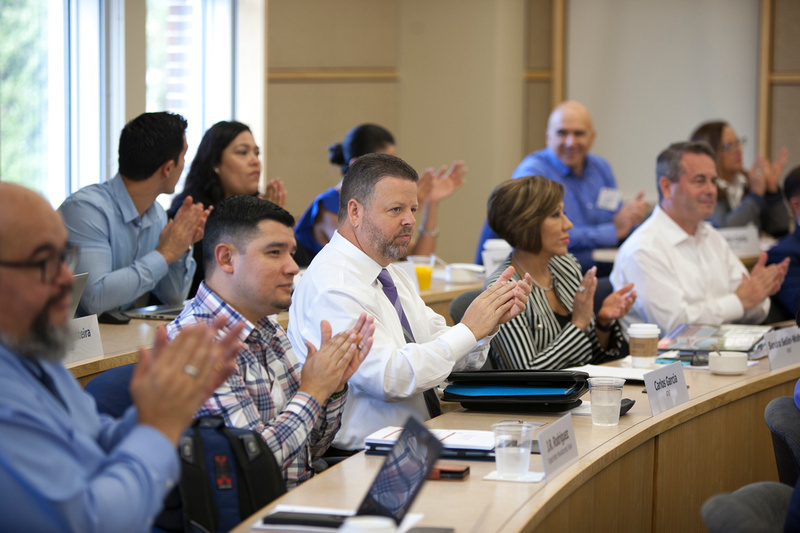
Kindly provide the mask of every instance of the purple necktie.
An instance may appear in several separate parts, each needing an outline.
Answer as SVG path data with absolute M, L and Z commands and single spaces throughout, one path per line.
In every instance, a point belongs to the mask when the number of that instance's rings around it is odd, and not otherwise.
M 414 344 L 415 340 L 406 316 L 399 300 L 397 289 L 390 274 L 387 269 L 382 269 L 377 279 L 382 285 L 383 291 L 396 310 L 403 330 L 405 341 Z M 427 409 L 431 418 L 441 415 L 442 411 L 435 389 L 428 389 L 423 393 L 425 400 Z

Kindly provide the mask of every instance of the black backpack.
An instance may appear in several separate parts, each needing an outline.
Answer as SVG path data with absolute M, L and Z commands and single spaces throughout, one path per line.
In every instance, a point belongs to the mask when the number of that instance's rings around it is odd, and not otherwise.
M 260 434 L 252 430 L 227 427 L 222 417 L 210 416 L 197 419 L 181 438 L 178 447 L 181 459 L 181 477 L 179 485 L 166 497 L 164 509 L 155 522 L 157 528 L 171 532 L 184 531 L 193 533 L 227 531 L 287 491 L 279 466 Z

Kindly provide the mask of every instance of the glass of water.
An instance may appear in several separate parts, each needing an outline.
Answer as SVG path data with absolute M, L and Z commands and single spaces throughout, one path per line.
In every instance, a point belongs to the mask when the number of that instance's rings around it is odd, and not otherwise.
M 528 474 L 531 452 L 531 446 L 535 425 L 529 422 L 515 421 L 505 421 L 493 425 L 495 440 L 495 455 L 497 472 L 500 477 L 507 479 L 523 479 Z
M 591 411 L 592 421 L 594 425 L 605 426 L 617 426 L 619 419 L 623 386 L 626 380 L 622 378 L 598 377 L 588 379 L 590 394 Z

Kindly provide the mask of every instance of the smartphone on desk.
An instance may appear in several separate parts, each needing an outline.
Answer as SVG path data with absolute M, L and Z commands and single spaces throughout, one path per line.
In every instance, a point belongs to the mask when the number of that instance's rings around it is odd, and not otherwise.
M 708 352 L 688 352 L 682 351 L 677 354 L 665 357 L 662 355 L 667 355 L 666 353 L 657 357 L 656 363 L 661 364 L 667 364 L 679 361 L 685 366 L 708 366 Z
M 432 480 L 462 480 L 467 478 L 470 472 L 470 468 L 468 465 L 439 461 L 434 466 L 427 479 Z

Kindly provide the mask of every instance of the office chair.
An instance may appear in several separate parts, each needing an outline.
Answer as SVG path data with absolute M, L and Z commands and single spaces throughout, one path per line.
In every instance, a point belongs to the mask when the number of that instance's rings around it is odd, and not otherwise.
M 474 289 L 461 294 L 454 298 L 449 305 L 449 312 L 454 323 L 457 324 L 461 321 L 466 310 L 472 302 L 484 289 Z M 490 370 L 498 368 L 495 362 L 495 353 L 491 346 L 485 363 L 480 370 Z
M 773 445 L 780 482 L 794 487 L 800 474 L 800 412 L 794 402 L 794 398 L 790 396 L 774 398 L 765 409 L 765 420 L 772 434 Z
M 106 370 L 93 379 L 83 389 L 94 397 L 96 402 L 98 411 L 116 418 L 123 416 L 124 412 L 133 404 L 129 391 L 129 386 L 135 366 L 135 364 L 129 364 Z
M 745 486 L 732 493 L 724 493 L 713 496 L 706 501 L 701 508 L 702 519 L 710 533 L 720 533 L 783 532 L 794 489 L 782 483 L 770 482 L 757 482 Z
M 461 321 L 466 310 L 472 302 L 484 289 L 475 289 L 463 293 L 455 297 L 451 302 L 449 306 L 449 312 L 454 323 L 457 324 Z

